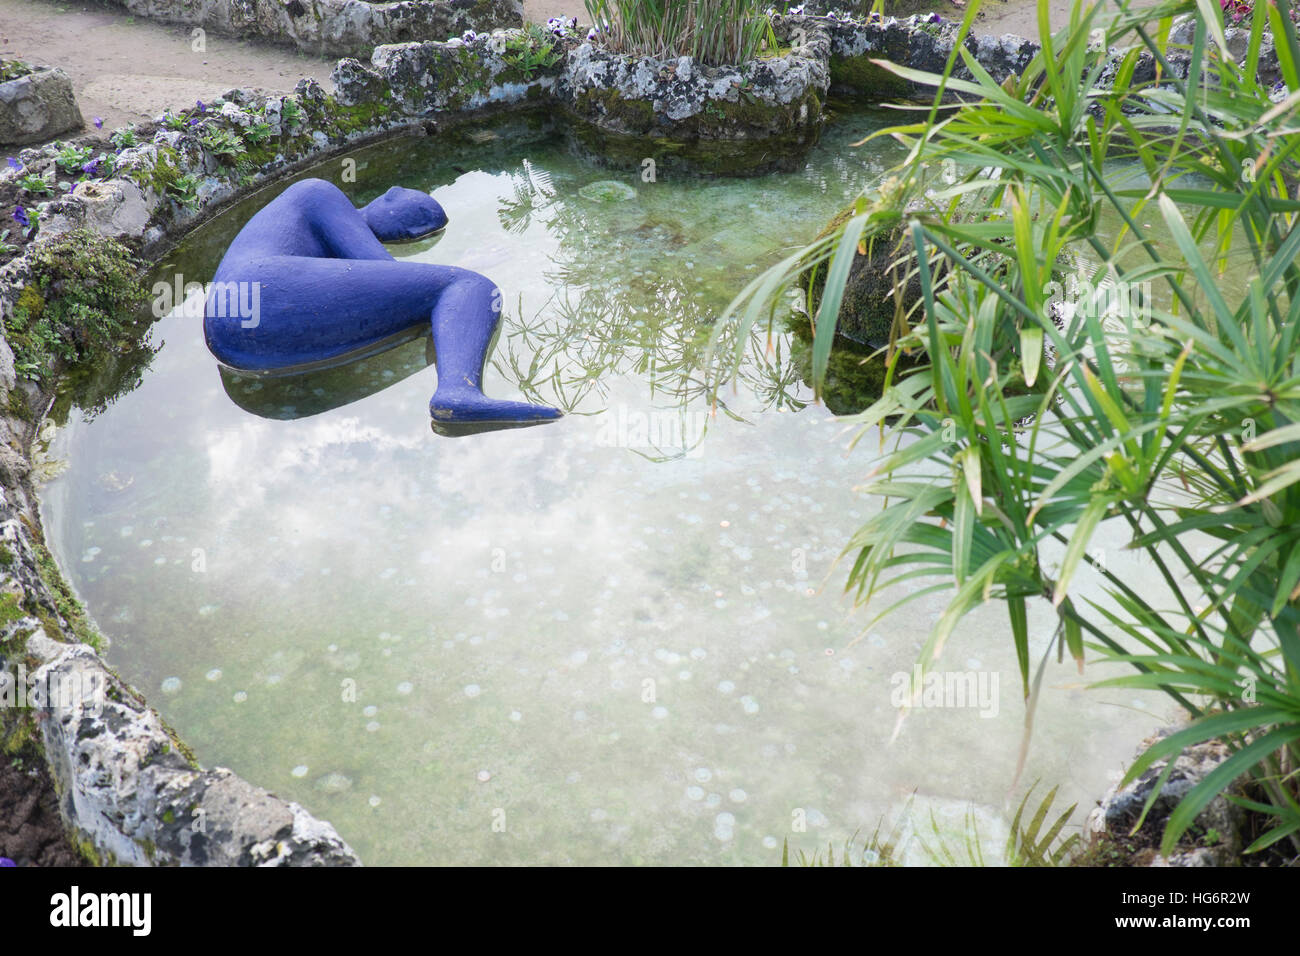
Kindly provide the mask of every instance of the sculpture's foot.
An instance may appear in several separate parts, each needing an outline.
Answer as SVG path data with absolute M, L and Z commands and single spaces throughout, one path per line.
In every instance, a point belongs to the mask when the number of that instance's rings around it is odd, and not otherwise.
M 482 430 L 537 424 L 562 417 L 562 412 L 555 408 L 514 401 L 492 399 L 475 389 L 461 388 L 457 389 L 439 389 L 430 400 L 429 407 L 435 429 L 459 430 L 470 427 Z

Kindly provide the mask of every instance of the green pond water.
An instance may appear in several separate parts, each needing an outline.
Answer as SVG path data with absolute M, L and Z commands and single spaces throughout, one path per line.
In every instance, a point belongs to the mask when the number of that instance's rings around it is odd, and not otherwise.
M 758 337 L 714 416 L 699 365 L 711 321 L 748 279 L 818 233 L 831 216 L 898 157 L 889 143 L 849 148 L 889 117 L 851 112 L 832 126 L 801 172 L 747 181 L 644 181 L 578 160 L 561 142 L 523 121 L 455 144 L 406 138 L 357 155 L 355 184 L 340 163 L 318 169 L 361 204 L 395 183 L 432 190 L 452 220 L 441 240 L 391 249 L 398 257 L 463 266 L 489 275 L 505 292 L 506 320 L 486 382 L 487 394 L 562 404 L 571 414 L 550 425 L 452 439 L 432 433 L 426 408 L 436 380 L 423 337 L 360 363 L 295 380 L 243 379 L 220 371 L 203 344 L 199 306 L 171 313 L 153 327 L 154 358 L 89 385 L 49 448 L 66 467 L 42 492 L 48 535 L 59 561 L 110 643 L 108 660 L 161 710 L 206 765 L 223 765 L 330 820 L 367 863 L 777 864 L 786 838 L 795 852 L 864 836 L 915 793 L 914 816 L 959 831 L 971 809 L 996 856 L 1023 728 L 1018 672 L 1002 609 L 986 606 L 962 623 L 942 666 L 983 674 L 984 706 L 918 708 L 892 745 L 894 675 L 908 671 L 943 602 L 932 598 L 874 626 L 840 594 L 847 569 L 834 559 L 873 504 L 853 490 L 873 466 L 873 441 L 846 452 L 851 433 L 812 400 L 789 336 Z M 1086 689 L 1086 678 L 1052 658 L 1022 785 L 1040 779 L 1086 810 L 1164 714 L 1161 702 L 1126 691 Z M 160 265 L 157 281 L 208 281 L 227 242 L 276 186 L 203 227 Z M 1038 656 L 1053 635 L 1049 608 L 1030 617 Z

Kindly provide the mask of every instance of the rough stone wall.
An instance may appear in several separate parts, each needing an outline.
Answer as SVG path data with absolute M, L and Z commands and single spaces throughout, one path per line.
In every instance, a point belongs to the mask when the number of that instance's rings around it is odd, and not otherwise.
M 905 18 L 873 17 L 858 20 L 832 16 L 821 19 L 830 31 L 832 45 L 831 66 L 833 87 L 861 95 L 879 91 L 883 97 L 906 96 L 931 99 L 934 88 L 903 79 L 870 62 L 877 59 L 925 72 L 941 75 L 956 44 L 960 22 L 930 14 Z M 1041 49 L 1037 42 L 1013 35 L 991 36 L 971 32 L 963 44 L 979 65 L 997 81 L 1022 73 Z M 1256 73 L 1261 82 L 1272 87 L 1282 78 L 1275 45 L 1270 36 L 1264 36 Z M 1249 31 L 1237 27 L 1225 30 L 1230 56 L 1243 65 L 1249 41 Z M 1133 82 L 1147 82 L 1155 77 L 1155 59 L 1145 51 L 1138 59 Z M 1169 40 L 1175 44 L 1191 44 L 1195 21 L 1189 18 L 1175 24 Z M 1173 76 L 1186 79 L 1191 55 L 1173 50 L 1167 57 Z M 1122 59 L 1121 51 L 1111 50 L 1109 64 L 1099 77 L 1102 87 L 1112 81 Z M 959 61 L 953 75 L 960 79 L 972 79 L 971 71 Z
M 589 95 L 614 93 L 619 100 L 648 103 L 652 107 L 653 125 L 668 133 L 685 121 L 700 116 L 716 105 L 748 103 L 758 108 L 753 113 L 761 117 L 763 106 L 774 108 L 767 115 L 776 115 L 780 107 L 801 102 L 810 91 L 823 98 L 829 84 L 828 62 L 831 51 L 830 36 L 822 22 L 800 21 L 796 42 L 787 55 L 757 59 L 738 66 L 712 67 L 697 64 L 689 57 L 662 59 L 613 53 L 589 42 L 579 45 L 568 57 L 561 93 L 562 100 L 591 119 L 623 132 L 644 132 L 630 125 L 627 116 L 612 110 L 583 110 L 582 101 L 604 99 Z M 704 126 L 715 139 L 734 138 L 736 122 Z M 789 18 L 773 18 L 780 34 L 791 35 Z M 818 116 L 805 117 L 805 122 L 817 123 Z M 756 119 L 752 125 L 762 127 L 763 119 Z
M 238 36 L 258 36 L 292 44 L 316 54 L 366 56 L 377 45 L 457 36 L 468 30 L 478 31 L 523 25 L 523 0 L 401 0 L 385 3 L 371 3 L 364 0 L 112 0 L 134 14 L 163 21 L 188 24 Z
M 1188 748 L 1173 761 L 1174 765 L 1163 785 L 1160 780 L 1168 767 L 1168 759 L 1158 760 L 1135 780 L 1124 787 L 1112 786 L 1089 815 L 1084 828 L 1085 839 L 1093 846 L 1108 840 L 1129 840 L 1132 829 L 1143 817 L 1143 809 L 1159 785 L 1159 792 L 1136 837 L 1136 842 L 1147 844 L 1152 848 L 1134 855 L 1131 865 L 1195 867 L 1229 866 L 1240 860 L 1245 841 L 1246 811 L 1222 793 L 1214 797 L 1195 819 L 1194 826 L 1199 833 L 1214 832 L 1219 836 L 1209 845 L 1198 845 L 1195 835 L 1185 836 L 1166 859 L 1155 852 L 1170 816 L 1184 797 L 1231 756 L 1231 751 L 1221 742 L 1212 740 Z M 1184 727 L 1165 728 L 1143 743 L 1143 749 Z M 1240 779 L 1225 791 L 1234 798 L 1244 796 Z
M 370 102 L 385 89 L 391 92 L 395 106 L 410 117 L 552 97 L 556 87 L 566 47 L 556 37 L 556 64 L 525 70 L 511 62 L 513 47 L 528 41 L 522 31 L 497 31 L 441 41 L 380 46 L 373 51 L 369 70 L 354 60 L 342 60 L 332 76 L 339 99 L 345 103 Z
M 27 652 L 41 662 L 34 676 L 36 686 L 53 689 L 35 708 L 65 817 L 75 821 L 103 859 L 125 865 L 272 866 L 283 865 L 359 866 L 357 857 L 330 824 L 318 820 L 296 803 L 286 802 L 223 769 L 202 770 L 189 759 L 156 713 L 132 690 L 116 677 L 89 645 L 57 643 L 39 629 L 27 640 Z

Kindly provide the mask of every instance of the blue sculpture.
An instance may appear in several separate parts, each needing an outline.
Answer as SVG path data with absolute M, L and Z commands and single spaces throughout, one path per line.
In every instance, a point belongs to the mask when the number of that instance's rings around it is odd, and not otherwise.
M 437 431 L 531 424 L 561 417 L 557 408 L 487 398 L 481 390 L 482 372 L 500 322 L 500 292 L 488 278 L 466 269 L 394 260 L 381 243 L 413 241 L 443 230 L 448 220 L 440 204 L 423 192 L 395 187 L 358 210 L 340 189 L 323 180 L 309 179 L 293 184 L 253 216 L 229 245 L 208 291 L 204 322 L 207 346 L 222 364 L 240 372 L 298 372 L 334 366 L 383 351 L 430 322 L 437 369 L 437 388 L 428 405 Z

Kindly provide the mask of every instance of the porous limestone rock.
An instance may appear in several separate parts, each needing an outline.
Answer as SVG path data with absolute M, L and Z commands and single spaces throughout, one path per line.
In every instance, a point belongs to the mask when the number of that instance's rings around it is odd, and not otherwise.
M 470 31 L 480 31 L 523 25 L 523 0 L 399 0 L 385 3 L 360 0 L 142 0 L 112 0 L 137 16 L 206 28 L 237 36 L 257 36 L 291 44 L 314 53 L 364 57 L 377 45 L 426 40 L 441 40 Z
M 19 145 L 43 141 L 83 125 L 83 119 L 75 101 L 69 76 L 61 69 L 38 69 L 31 73 L 0 84 L 0 145 Z
M 155 711 L 115 676 L 89 646 L 56 642 L 39 630 L 28 639 L 26 651 L 43 662 L 32 678 L 36 686 L 51 689 L 36 706 L 47 756 L 66 816 L 90 837 L 100 852 L 125 865 L 263 866 L 294 865 L 360 865 L 355 854 L 329 824 L 314 818 L 297 804 L 283 800 L 221 768 L 202 770 L 188 760 Z

